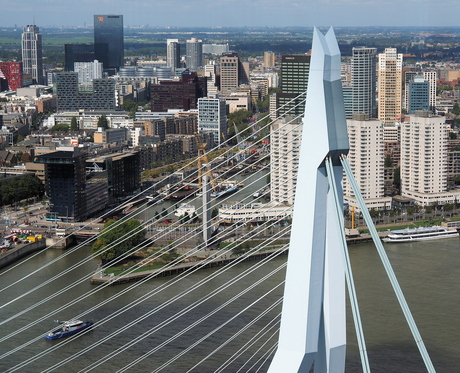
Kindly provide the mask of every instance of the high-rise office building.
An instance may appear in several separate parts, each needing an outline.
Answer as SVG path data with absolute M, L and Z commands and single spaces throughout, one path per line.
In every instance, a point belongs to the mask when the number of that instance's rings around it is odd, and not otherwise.
M 41 155 L 35 158 L 34 162 L 45 164 L 45 175 L 47 195 L 50 200 L 50 213 L 55 218 L 68 221 L 79 221 L 83 220 L 87 217 L 86 204 L 86 195 L 85 191 L 86 183 L 86 162 L 87 154 L 77 148 L 73 151 L 59 151 L 47 154 Z
M 179 40 L 177 39 L 167 39 L 167 67 L 171 67 L 173 76 L 175 73 L 175 69 L 179 68 L 180 66 L 180 47 Z
M 22 35 L 22 50 L 23 74 L 30 74 L 33 84 L 44 84 L 43 60 L 42 55 L 42 36 L 37 26 L 33 25 L 28 25 L 24 27 Z
M 358 47 L 354 47 L 352 51 L 351 77 L 352 91 L 352 104 L 351 113 L 367 114 L 371 118 L 376 118 L 377 112 L 376 92 L 377 84 L 377 77 L 376 64 L 377 60 L 376 55 L 376 48 Z
M 281 87 L 281 93 L 277 93 L 277 99 L 278 115 L 301 116 L 304 112 L 307 87 L 311 56 L 307 55 L 283 55 L 281 62 L 281 79 L 280 83 Z
M 0 62 L 0 79 L 5 79 L 5 89 L 1 88 L 0 87 L 0 91 L 5 90 L 16 91 L 17 89 L 22 87 L 22 62 Z
M 202 65 L 202 41 L 195 38 L 191 38 L 191 39 L 186 41 L 186 67 L 191 71 L 197 71 Z
M 94 15 L 94 32 L 95 54 L 96 59 L 104 63 L 104 68 L 111 69 L 118 69 L 119 67 L 124 65 L 124 44 L 123 21 L 123 15 Z
M 65 61 L 64 70 L 69 72 L 74 71 L 74 62 L 91 62 L 95 60 L 94 44 L 88 44 L 65 44 Z M 104 44 L 106 49 L 108 47 Z
M 212 132 L 215 144 L 221 144 L 226 139 L 227 131 L 227 126 L 226 103 L 225 99 L 220 98 L 216 95 L 198 99 L 198 132 Z
M 430 82 L 426 81 L 423 75 L 418 75 L 413 78 L 413 80 L 407 83 L 406 96 L 407 94 L 407 109 L 408 113 L 413 113 L 419 110 L 430 110 Z
M 224 93 L 229 92 L 236 89 L 239 85 L 239 56 L 235 53 L 230 53 L 220 57 L 220 91 Z
M 402 71 L 403 55 L 398 53 L 397 52 L 396 48 L 386 48 L 385 51 L 378 56 L 378 119 L 380 119 L 384 125 L 395 125 L 396 122 L 401 120 L 402 88 Z

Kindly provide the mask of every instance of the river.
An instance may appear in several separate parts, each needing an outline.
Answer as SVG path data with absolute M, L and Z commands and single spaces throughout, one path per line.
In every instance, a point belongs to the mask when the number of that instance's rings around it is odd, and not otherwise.
M 460 372 L 460 346 L 459 342 L 460 320 L 457 313 L 460 302 L 460 241 L 456 238 L 430 242 L 386 244 L 385 247 L 437 372 Z M 424 366 L 373 244 L 359 244 L 349 248 L 372 372 L 424 372 Z M 65 340 L 47 341 L 41 338 L 22 350 L 0 360 L 0 372 L 52 346 L 61 346 L 58 350 L 18 371 L 23 372 L 35 372 L 67 359 L 85 347 L 100 340 L 136 317 L 145 313 L 184 289 L 220 269 L 206 269 L 193 274 L 171 288 L 153 297 L 80 338 L 73 338 L 65 345 Z M 163 342 L 240 291 L 248 288 L 250 284 L 284 263 L 286 257 L 282 256 L 269 262 L 248 279 L 244 279 L 223 294 L 215 297 L 129 349 L 124 353 L 106 361 L 97 370 L 115 371 Z M 65 366 L 66 371 L 72 372 L 84 369 L 90 363 L 102 358 L 111 351 L 157 325 L 197 299 L 208 294 L 215 288 L 233 279 L 241 272 L 258 264 L 256 261 L 241 264 L 223 273 L 195 292 L 152 316 Z M 212 330 L 261 295 L 274 288 L 282 281 L 285 273 L 281 270 L 232 304 L 132 368 L 131 372 L 153 371 L 159 365 L 182 352 L 202 335 Z M 276 288 L 269 298 L 258 303 L 235 321 L 230 323 L 165 369 L 164 372 L 184 372 L 260 313 L 282 295 L 282 288 Z M 52 319 L 68 319 L 132 285 L 111 286 L 67 310 L 55 314 L 0 344 L 0 354 L 9 351 L 44 332 L 53 325 Z M 59 280 L 1 309 L 1 321 L 96 270 L 96 262 L 89 261 Z M 87 279 L 78 286 L 30 312 L 0 326 L 0 336 L 4 336 L 94 288 Z M 35 275 L 0 293 L 3 304 L 87 256 L 90 250 L 86 246 Z M 146 282 L 116 300 L 88 313 L 85 317 L 97 321 L 166 282 L 172 278 L 161 278 Z M 227 345 L 192 372 L 212 372 L 231 355 L 251 336 L 279 312 L 279 308 L 265 317 L 249 331 Z M 48 250 L 5 273 L 0 278 L 0 290 L 62 254 L 60 250 Z M 348 309 L 346 372 L 361 372 L 361 368 L 351 314 Z M 235 372 L 251 355 L 245 354 L 224 372 Z M 266 371 L 267 362 L 261 371 Z

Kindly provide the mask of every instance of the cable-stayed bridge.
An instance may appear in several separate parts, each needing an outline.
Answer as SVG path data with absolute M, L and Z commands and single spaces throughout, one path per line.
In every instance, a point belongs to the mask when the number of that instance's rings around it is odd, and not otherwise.
M 341 273 L 330 273 L 327 265 L 320 261 L 320 271 L 312 277 L 318 266 L 296 266 L 307 273 L 299 281 L 311 280 L 310 291 L 300 293 L 315 300 L 316 306 L 303 314 L 305 318 L 290 317 L 291 328 L 280 332 L 281 308 L 285 289 L 286 253 L 290 243 L 285 237 L 296 227 L 297 246 L 302 248 L 303 226 L 308 231 L 308 225 L 297 224 L 280 226 L 276 219 L 262 220 L 261 226 L 242 229 L 238 224 L 220 225 L 221 236 L 235 236 L 234 244 L 210 250 L 200 230 L 189 230 L 169 243 L 167 250 L 179 252 L 179 256 L 164 267 L 174 267 L 204 252 L 208 254 L 207 258 L 196 262 L 179 276 L 153 279 L 156 271 L 141 281 L 121 286 L 111 286 L 110 282 L 97 286 L 89 286 L 89 279 L 105 269 L 96 267 L 88 249 L 90 240 L 62 253 L 48 251 L 29 258 L 0 273 L 0 279 L 8 278 L 8 284 L 1 280 L 0 367 L 5 372 L 25 372 L 66 370 L 87 372 L 108 369 L 119 372 L 267 372 L 274 355 L 276 363 L 270 372 L 308 372 L 312 363 L 317 371 L 344 371 L 344 359 L 345 277 L 347 282 L 363 371 L 370 371 L 350 265 L 343 259 Z M 317 235 L 325 243 L 331 224 L 335 227 L 333 245 L 347 247 L 336 233 L 341 225 L 337 208 L 340 204 L 339 176 L 343 167 L 350 178 L 350 170 L 346 160 L 346 150 L 339 146 L 329 148 L 330 142 L 326 146 L 318 168 L 323 175 L 320 182 L 316 182 L 315 175 L 304 175 L 299 179 L 330 191 L 331 196 L 309 195 L 310 203 L 316 206 L 316 211 L 302 211 L 293 217 L 312 214 L 321 221 L 336 218 L 334 223 L 327 223 Z M 71 338 L 50 342 L 44 340 L 44 325 L 48 326 L 53 319 L 94 319 L 94 327 Z M 419 334 L 384 254 L 379 250 L 428 371 L 434 371 Z M 295 365 L 290 351 L 275 355 L 275 351 L 287 351 L 286 342 L 298 327 L 299 335 L 312 343 L 305 348 L 306 362 Z M 327 75 L 332 88 L 325 87 L 327 94 L 306 108 L 318 108 L 317 104 L 326 98 L 337 111 L 336 80 L 330 78 L 330 70 L 312 70 L 311 74 L 320 74 L 319 82 Z M 342 287 L 342 305 L 330 312 L 324 306 L 325 288 Z M 326 61 L 333 60 L 331 69 L 337 68 L 337 56 L 333 43 L 333 33 L 328 33 L 321 58 Z M 166 237 L 167 231 L 157 231 L 153 236 L 110 264 L 121 263 L 124 258 Z M 286 145 L 286 153 L 261 156 L 256 163 L 273 163 L 275 156 L 282 160 L 289 152 L 298 160 L 299 154 L 297 147 Z M 203 270 L 210 260 L 233 259 L 218 270 Z M 165 253 L 153 250 L 143 264 L 158 262 Z M 342 351 L 332 364 L 322 362 L 337 347 Z M 245 262 L 246 257 L 257 252 L 264 253 L 264 258 L 254 263 Z M 245 151 L 237 146 L 225 148 L 224 155 L 231 156 Z M 235 256 L 232 252 L 236 245 L 250 248 L 246 253 Z M 259 208 L 261 214 L 285 205 L 281 203 Z M 335 131 L 333 114 L 326 122 L 328 132 Z M 199 215 L 209 213 L 210 204 L 204 204 L 197 211 Z M 297 287 L 295 275 L 288 278 L 287 288 Z M 28 265 L 39 255 L 43 259 L 39 267 Z M 154 216 L 142 222 L 147 227 L 158 222 Z M 337 345 L 328 347 L 329 339 L 339 335 Z M 194 248 L 183 250 L 185 242 L 195 241 Z M 296 311 L 297 303 L 289 296 L 292 305 L 283 307 Z M 269 140 L 269 134 L 259 133 L 259 141 Z M 279 130 L 298 119 L 292 118 L 280 125 Z M 150 206 L 146 204 L 138 208 L 138 214 L 148 210 Z M 246 200 L 239 201 L 242 207 L 253 199 L 250 193 Z M 293 175 L 287 172 L 282 177 L 288 182 Z M 124 275 L 128 276 L 138 268 L 132 266 Z M 120 238 L 116 245 L 130 237 L 131 233 Z M 231 177 L 246 173 L 244 167 Z M 341 145 L 339 132 L 333 141 Z M 331 328 L 337 320 L 341 321 L 337 329 Z M 313 257 L 316 252 L 314 243 L 310 248 Z M 316 213 L 327 210 L 328 217 Z M 306 302 L 299 298 L 299 309 Z M 307 322 L 315 326 L 302 329 Z M 243 180 L 245 189 L 252 185 Z M 298 185 L 297 192 L 302 191 L 303 185 Z M 313 47 L 313 57 L 319 52 Z M 212 224 L 219 225 L 219 217 Z M 307 153 L 301 149 L 300 157 Z M 315 36 L 324 42 L 322 35 Z M 175 228 L 187 227 L 186 223 Z

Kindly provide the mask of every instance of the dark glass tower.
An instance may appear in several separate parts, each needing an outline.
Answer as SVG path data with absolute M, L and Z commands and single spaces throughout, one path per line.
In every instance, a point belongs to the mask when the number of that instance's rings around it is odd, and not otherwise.
M 113 68 L 117 69 L 121 66 L 123 66 L 124 54 L 123 23 L 123 15 L 94 15 L 94 38 L 96 59 L 104 63 L 104 68 L 108 69 Z
M 298 116 L 303 115 L 305 106 L 306 92 L 308 84 L 308 79 L 311 56 L 309 55 L 282 55 L 281 72 L 281 92 L 277 94 L 277 99 L 278 115 Z

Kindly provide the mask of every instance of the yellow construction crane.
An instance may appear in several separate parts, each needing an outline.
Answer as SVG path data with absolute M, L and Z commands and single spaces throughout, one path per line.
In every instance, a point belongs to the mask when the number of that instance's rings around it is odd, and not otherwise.
M 205 175 L 209 175 L 211 185 L 214 189 L 215 185 L 215 181 L 212 175 L 211 168 L 211 164 L 210 164 L 207 156 L 206 149 L 207 143 L 203 143 L 201 137 L 198 133 L 195 133 L 195 138 L 198 150 L 198 157 L 197 161 L 198 167 L 198 180 L 199 188 L 202 189 L 202 177 Z

